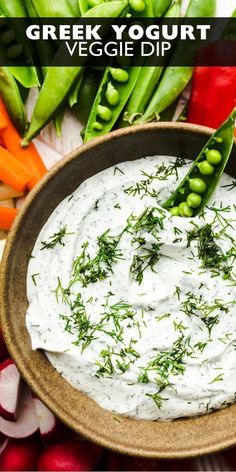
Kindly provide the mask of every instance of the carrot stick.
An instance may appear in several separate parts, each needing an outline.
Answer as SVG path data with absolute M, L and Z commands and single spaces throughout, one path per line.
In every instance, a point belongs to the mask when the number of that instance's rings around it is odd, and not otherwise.
M 26 165 L 32 175 L 32 179 L 30 181 L 28 185 L 30 189 L 37 183 L 38 183 L 45 174 L 47 170 L 42 160 L 33 143 L 32 143 L 26 148 L 21 148 L 21 138 L 19 134 L 13 125 L 8 115 L 4 104 L 2 100 L 0 100 L 0 122 L 5 119 L 7 122 L 8 127 L 4 130 L 0 130 L 1 139 L 4 145 L 21 163 Z
M 0 184 L 0 202 L 6 200 L 21 197 L 23 196 L 23 192 L 19 192 L 17 191 L 13 188 L 5 184 Z
M 15 156 L 14 156 L 6 149 L 0 146 L 0 180 L 6 184 L 12 187 L 19 192 L 23 192 L 32 178 L 32 174 L 29 173 L 25 166 L 20 163 Z
M 7 129 L 8 125 L 7 119 L 1 114 L 0 119 L 0 133 L 1 133 Z
M 14 208 L 8 208 L 0 207 L 0 228 L 5 230 L 9 230 L 17 214 L 17 210 Z

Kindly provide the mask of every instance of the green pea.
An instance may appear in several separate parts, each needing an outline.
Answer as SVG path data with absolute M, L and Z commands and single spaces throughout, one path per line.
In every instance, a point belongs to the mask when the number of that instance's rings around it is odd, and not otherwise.
M 112 111 L 108 107 L 100 105 L 98 105 L 97 110 L 97 115 L 103 120 L 107 122 L 109 122 L 112 118 Z
M 187 205 L 191 208 L 198 208 L 200 205 L 202 200 L 201 196 L 195 193 L 190 193 L 187 198 Z
M 15 35 L 14 31 L 10 30 L 6 31 L 1 35 L 0 40 L 2 44 L 7 45 L 11 44 L 14 40 L 15 39 Z
M 180 207 L 176 206 L 170 209 L 169 210 L 170 213 L 174 216 L 179 216 L 179 208 Z
M 210 175 L 214 173 L 214 168 L 206 159 L 198 164 L 198 168 L 199 168 L 201 174 L 206 175 Z
M 16 59 L 21 56 L 23 52 L 23 48 L 21 44 L 17 44 L 17 45 L 12 46 L 7 50 L 7 54 L 8 58 L 12 59 Z
M 194 179 L 190 179 L 189 183 L 190 189 L 194 192 L 201 194 L 205 192 L 207 187 L 206 186 L 205 182 L 202 179 L 198 178 L 192 178 Z
M 123 69 L 119 68 L 112 68 L 110 71 L 111 74 L 114 80 L 118 82 L 124 83 L 128 81 L 129 79 L 129 75 L 127 71 Z
M 87 3 L 90 8 L 96 7 L 96 6 L 101 4 L 102 2 L 103 4 L 103 0 L 87 0 Z
M 185 217 L 191 217 L 193 214 L 193 210 L 190 208 L 189 207 L 186 202 L 182 202 L 182 204 L 181 202 L 178 208 L 179 208 L 179 215 Z
M 135 12 L 140 13 L 144 11 L 146 7 L 146 6 L 143 0 L 130 0 L 130 6 Z
M 221 162 L 222 158 L 222 157 L 221 153 L 217 150 L 213 149 L 207 151 L 206 156 L 208 162 L 213 165 L 217 165 Z
M 93 128 L 95 130 L 101 131 L 103 129 L 103 125 L 97 121 L 95 123 L 94 121 Z
M 110 81 L 107 86 L 106 94 L 105 95 L 108 102 L 111 106 L 115 106 L 119 103 L 120 99 L 120 95 L 118 91 L 113 85 Z

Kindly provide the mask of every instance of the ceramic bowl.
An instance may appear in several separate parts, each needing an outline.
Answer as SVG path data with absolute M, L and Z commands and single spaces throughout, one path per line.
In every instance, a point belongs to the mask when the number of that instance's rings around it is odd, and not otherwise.
M 123 417 L 104 410 L 88 397 L 74 388 L 56 372 L 42 351 L 32 352 L 30 339 L 25 324 L 25 315 L 27 307 L 26 286 L 27 267 L 34 244 L 39 232 L 51 213 L 60 202 L 77 188 L 84 180 L 105 169 L 126 160 L 132 160 L 150 155 L 168 155 L 195 158 L 209 137 L 212 130 L 194 125 L 167 123 L 161 123 L 128 128 L 117 131 L 82 146 L 58 163 L 29 195 L 9 235 L 4 254 L 1 269 L 1 323 L 7 346 L 24 379 L 43 402 L 66 424 L 75 431 L 105 447 L 127 454 L 159 458 L 182 458 L 214 452 L 236 444 L 236 404 L 220 411 L 198 417 L 165 422 L 136 420 Z M 232 176 L 236 178 L 236 146 L 227 170 Z

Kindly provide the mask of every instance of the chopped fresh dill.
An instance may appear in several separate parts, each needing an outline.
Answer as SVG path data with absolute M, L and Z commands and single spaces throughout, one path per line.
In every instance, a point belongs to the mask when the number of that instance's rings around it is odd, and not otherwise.
M 196 348 L 202 353 L 206 347 L 208 343 L 206 342 L 200 342 L 200 341 L 194 345 L 194 348 Z
M 217 375 L 210 383 L 209 381 L 209 385 L 210 385 L 216 382 L 223 381 L 224 376 L 222 372 L 221 374 Z
M 168 399 L 169 398 L 165 398 L 160 395 L 160 391 L 157 392 L 152 394 L 150 393 L 146 393 L 146 397 L 147 396 L 153 399 L 155 403 L 158 408 L 158 409 L 162 409 L 161 408 L 163 404 L 163 401 L 167 401 Z
M 233 190 L 236 186 L 236 180 L 234 180 L 229 184 L 228 184 L 221 186 L 221 188 L 225 188 L 229 191 Z
M 142 246 L 141 250 L 143 251 L 140 254 L 134 255 L 132 263 L 130 269 L 130 271 L 136 281 L 140 284 L 142 283 L 145 270 L 149 267 L 153 273 L 155 270 L 155 266 L 160 258 L 160 249 L 163 243 L 152 243 L 150 247 L 146 246 Z
M 88 252 L 88 242 L 85 242 L 82 247 L 82 251 L 80 255 L 76 257 L 73 263 L 72 272 L 73 280 L 72 278 L 71 284 L 77 282 L 81 282 L 82 286 L 85 287 L 90 283 L 94 283 L 107 277 L 108 272 L 112 272 L 113 268 L 112 267 L 114 263 L 123 258 L 123 254 L 117 247 L 124 232 L 123 230 L 118 236 L 110 236 L 110 228 L 97 238 L 98 251 L 95 257 L 91 258 Z
M 192 240 L 198 240 L 198 256 L 201 261 L 202 259 L 202 267 L 211 270 L 214 274 L 219 275 L 219 271 L 223 273 L 223 278 L 230 278 L 231 267 L 228 264 L 228 260 L 232 257 L 232 253 L 224 254 L 220 247 L 216 244 L 216 240 L 217 236 L 213 231 L 211 224 L 207 224 L 200 228 L 195 228 L 187 233 L 188 247 L 190 246 Z
M 117 166 L 114 168 L 113 175 L 114 175 L 118 172 L 124 175 L 126 174 Z
M 65 225 L 56 233 L 55 233 L 51 236 L 50 236 L 48 241 L 41 241 L 42 247 L 41 246 L 40 250 L 48 249 L 52 249 L 58 244 L 62 246 L 65 246 L 65 244 L 63 240 L 66 235 L 72 234 L 74 233 L 68 233 L 67 230 L 67 226 Z
M 34 273 L 36 274 L 31 275 L 32 280 L 35 286 L 37 285 L 36 277 L 37 277 L 41 274 L 39 273 Z
M 165 313 L 165 314 L 158 316 L 155 317 L 156 321 L 158 321 L 158 322 L 166 318 L 169 318 L 171 315 L 171 313 Z

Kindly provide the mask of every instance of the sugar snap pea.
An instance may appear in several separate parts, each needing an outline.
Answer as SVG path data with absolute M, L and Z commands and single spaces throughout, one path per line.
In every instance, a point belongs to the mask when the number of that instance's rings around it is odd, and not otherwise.
M 142 67 L 131 67 L 126 70 L 121 68 L 114 68 L 108 67 L 105 72 L 95 99 L 93 105 L 88 121 L 87 125 L 83 133 L 84 141 L 85 142 L 109 132 L 112 128 L 119 117 L 134 87 Z
M 77 99 L 77 104 L 73 108 L 73 110 L 78 117 L 80 121 L 83 125 L 86 125 L 93 105 L 94 100 L 96 96 L 98 88 L 98 73 L 91 69 L 86 69 L 79 92 Z
M 39 17 L 53 17 L 57 18 L 62 17 L 72 17 L 76 16 L 75 13 L 75 9 L 74 11 L 73 4 L 68 0 L 62 0 L 54 2 L 55 1 L 35 0 L 31 0 L 32 3 Z
M 35 107 L 29 129 L 23 141 L 22 145 L 27 146 L 30 140 L 39 133 L 42 128 L 49 122 L 61 104 L 67 96 L 76 79 L 77 79 L 82 72 L 84 68 L 83 66 L 69 66 L 67 67 L 51 67 L 49 68 L 44 82 L 37 101 Z M 84 18 L 96 18 L 103 17 L 113 19 L 111 18 L 119 17 L 127 7 L 127 0 L 116 0 L 93 8 L 84 15 Z M 60 55 L 60 47 L 58 52 Z
M 139 114 L 144 112 L 161 77 L 164 67 L 156 65 L 155 67 L 147 66 L 144 65 L 140 73 L 137 81 L 133 91 L 130 97 L 123 115 L 123 119 L 120 125 L 123 126 L 127 126 L 127 124 L 132 124 Z M 176 0 L 167 12 L 165 16 L 166 18 L 173 17 L 180 17 L 180 2 Z
M 154 16 L 157 17 L 162 17 L 167 11 L 171 5 L 172 4 L 172 0 L 154 0 L 153 2 L 154 12 Z
M 17 0 L 1 0 L 1 11 L 11 27 L 11 18 L 22 18 L 25 24 L 25 30 L 28 25 L 27 18 L 28 14 L 24 3 Z M 34 87 L 39 85 L 39 80 L 36 68 L 32 66 L 30 67 L 17 67 L 11 66 L 11 72 L 16 79 L 26 88 Z M 24 52 L 27 57 L 33 64 L 36 52 L 34 48 L 33 43 L 28 41 L 25 36 L 22 32 L 22 26 L 18 25 L 17 21 L 14 21 L 14 30 L 18 44 L 23 46 Z
M 25 110 L 18 87 L 13 76 L 7 67 L 0 67 L 0 94 L 5 104 L 12 121 L 21 134 L 23 134 L 25 130 L 26 119 L 26 115 Z
M 136 122 L 146 122 L 156 120 L 159 114 L 167 108 L 174 102 L 184 89 L 192 77 L 193 67 L 185 67 L 171 66 L 171 63 L 174 63 L 175 57 L 182 57 L 186 53 L 185 46 L 180 42 L 178 42 L 168 66 L 165 71 L 157 88 L 143 116 Z M 206 3 L 205 0 L 191 0 L 185 17 L 201 17 L 214 16 L 215 12 L 216 4 L 215 0 L 208 0 Z
M 236 107 L 229 117 L 211 137 L 203 148 L 190 168 L 187 174 L 169 198 L 162 204 L 163 208 L 167 209 L 175 216 L 196 216 L 205 206 L 214 192 L 218 184 L 230 156 L 234 140 L 234 125 L 236 117 Z

